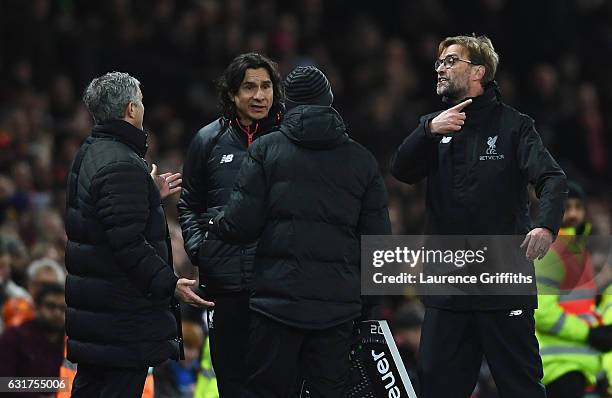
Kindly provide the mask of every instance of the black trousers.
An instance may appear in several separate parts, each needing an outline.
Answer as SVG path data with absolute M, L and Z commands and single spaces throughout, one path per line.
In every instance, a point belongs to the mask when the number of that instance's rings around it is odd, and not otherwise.
M 245 396 L 251 398 L 284 398 L 297 396 L 296 387 L 304 379 L 312 398 L 335 398 L 344 397 L 348 386 L 350 362 L 349 357 L 353 325 L 352 321 L 324 330 L 308 330 L 295 328 L 288 326 L 252 311 L 251 318 L 249 348 L 247 359 L 247 368 L 248 376 Z
M 233 398 L 240 397 L 246 382 L 246 375 L 245 360 L 247 349 L 249 325 L 249 292 L 239 292 L 215 295 L 212 299 L 215 303 L 214 310 L 207 312 L 212 363 L 216 375 L 218 390 L 221 398 Z
M 489 311 L 455 312 L 428 307 L 426 312 L 421 334 L 420 357 L 420 370 L 421 398 L 466 398 L 470 396 L 476 384 L 484 353 L 501 398 L 546 398 L 545 390 L 540 381 L 543 375 L 538 343 L 535 334 L 535 323 L 532 310 L 512 311 Z
M 587 381 L 584 375 L 581 372 L 575 371 L 566 374 L 555 380 L 546 386 L 547 398 L 582 398 L 585 394 L 585 390 L 587 385 Z
M 77 364 L 77 372 L 72 386 L 71 397 L 74 398 L 136 398 L 141 398 L 145 382 L 148 372 L 148 367 L 140 369 L 118 368 L 81 364 Z

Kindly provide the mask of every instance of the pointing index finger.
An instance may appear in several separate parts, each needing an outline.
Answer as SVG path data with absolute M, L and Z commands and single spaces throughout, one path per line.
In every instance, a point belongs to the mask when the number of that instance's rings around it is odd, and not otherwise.
M 465 107 L 472 103 L 473 100 L 472 99 L 468 99 L 450 108 L 451 109 L 455 110 L 460 111 Z

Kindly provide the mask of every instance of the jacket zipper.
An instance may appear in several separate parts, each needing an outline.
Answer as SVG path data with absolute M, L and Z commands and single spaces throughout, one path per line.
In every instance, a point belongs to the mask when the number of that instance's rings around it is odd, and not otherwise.
M 247 147 L 248 147 L 252 144 L 253 140 L 253 136 L 255 132 L 252 132 L 251 134 L 251 128 L 252 127 L 248 126 L 247 135 Z

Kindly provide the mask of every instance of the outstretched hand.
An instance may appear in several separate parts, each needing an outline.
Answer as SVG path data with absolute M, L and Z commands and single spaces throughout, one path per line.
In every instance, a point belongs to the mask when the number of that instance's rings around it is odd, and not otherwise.
M 159 189 L 161 198 L 162 200 L 169 196 L 181 191 L 182 177 L 181 173 L 173 173 L 169 172 L 157 175 L 157 168 L 156 164 L 152 164 L 151 176 L 154 180 Z
M 175 296 L 182 301 L 193 306 L 206 308 L 213 307 L 215 303 L 204 300 L 193 291 L 192 287 L 196 286 L 196 280 L 192 280 L 184 278 L 180 278 L 177 282 L 175 290 Z

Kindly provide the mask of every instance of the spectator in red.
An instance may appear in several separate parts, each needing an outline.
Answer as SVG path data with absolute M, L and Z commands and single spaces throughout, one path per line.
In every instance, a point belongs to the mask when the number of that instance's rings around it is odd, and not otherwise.
M 43 258 L 32 262 L 27 268 L 29 296 L 17 297 L 9 298 L 2 306 L 2 318 L 5 328 L 22 324 L 22 323 L 35 317 L 35 310 L 33 301 L 31 297 L 35 297 L 42 286 L 55 283 L 64 285 L 66 276 L 62 267 L 54 260 Z
M 26 290 L 15 283 L 11 278 L 11 268 L 12 258 L 10 254 L 6 240 L 0 234 L 0 307 L 3 306 L 5 302 L 13 298 L 18 298 L 29 299 L 29 295 Z M 0 317 L 0 333 L 3 331 L 4 327 L 2 319 Z
M 35 298 L 36 312 L 36 318 L 28 321 L 19 326 L 6 329 L 0 337 L 0 351 L 2 355 L 2 361 L 0 361 L 0 377 L 58 377 L 63 358 L 65 308 L 64 289 L 60 284 L 48 284 L 40 288 Z M 21 392 L 18 397 L 26 397 Z

